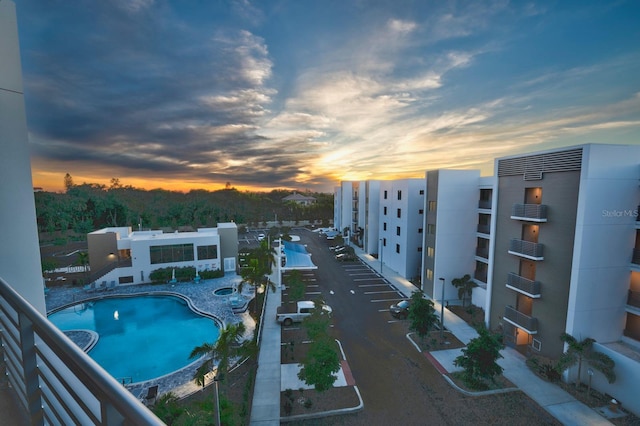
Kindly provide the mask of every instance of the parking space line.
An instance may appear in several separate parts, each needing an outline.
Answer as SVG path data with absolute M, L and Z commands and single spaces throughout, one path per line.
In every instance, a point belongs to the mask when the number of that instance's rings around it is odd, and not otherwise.
M 376 291 L 364 292 L 364 294 L 375 294 L 392 293 L 397 293 L 397 292 L 393 290 L 388 290 L 390 291 Z
M 357 286 L 359 287 L 389 287 L 389 284 L 385 283 L 381 283 L 379 284 L 361 284 Z M 394 289 L 395 290 L 397 291 L 398 290 Z
M 399 297 L 398 298 L 388 299 L 375 299 L 369 301 L 372 303 L 388 302 L 392 302 L 397 301 L 403 299 Z

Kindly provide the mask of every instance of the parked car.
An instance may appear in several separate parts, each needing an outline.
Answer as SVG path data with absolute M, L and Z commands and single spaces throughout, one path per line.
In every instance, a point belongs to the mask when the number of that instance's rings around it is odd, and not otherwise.
M 260 241 L 261 241 L 265 239 L 265 235 L 264 233 L 260 233 L 257 238 L 259 242 Z
M 400 319 L 406 319 L 408 315 L 410 307 L 410 300 L 403 300 L 395 304 L 390 305 L 390 312 L 393 317 Z

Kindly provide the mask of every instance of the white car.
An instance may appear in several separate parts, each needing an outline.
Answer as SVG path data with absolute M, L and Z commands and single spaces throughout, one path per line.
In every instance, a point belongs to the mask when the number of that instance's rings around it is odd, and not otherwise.
M 262 234 L 259 234 L 257 238 L 259 240 L 257 241 L 261 241 L 265 239 L 265 234 L 261 233 Z

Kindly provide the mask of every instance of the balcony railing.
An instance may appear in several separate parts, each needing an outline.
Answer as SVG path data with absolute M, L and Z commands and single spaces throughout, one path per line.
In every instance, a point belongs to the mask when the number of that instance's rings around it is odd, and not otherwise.
M 640 249 L 636 248 L 633 249 L 632 258 L 632 263 L 640 265 Z
M 540 289 L 541 285 L 539 281 L 536 281 L 525 278 L 514 273 L 509 273 L 507 279 L 507 287 L 519 292 L 523 293 L 533 298 L 539 298 L 541 295 Z
M 514 204 L 512 208 L 511 219 L 524 220 L 539 222 L 547 222 L 547 206 L 542 204 Z
M 477 227 L 477 232 L 485 234 L 490 234 L 490 225 L 480 224 L 478 224 Z
M 128 391 L 74 344 L 4 281 L 0 279 L 0 335 L 5 355 L 8 380 L 29 416 L 33 425 L 62 424 L 119 425 L 125 424 L 146 425 L 163 425 L 161 421 Z
M 492 205 L 492 200 L 488 199 L 490 200 L 479 200 L 479 205 L 478 203 L 479 208 L 484 209 L 491 209 Z
M 543 251 L 543 246 L 544 245 L 528 241 L 516 239 L 511 239 L 508 253 L 534 260 L 544 260 Z
M 489 255 L 489 248 L 487 247 L 477 247 L 476 250 L 476 256 L 486 259 L 488 259 Z
M 628 295 L 627 304 L 634 307 L 640 308 L 640 291 L 628 290 Z
M 530 334 L 537 334 L 537 318 L 531 317 L 518 311 L 511 306 L 505 306 L 505 313 L 503 319 L 517 327 L 521 328 Z

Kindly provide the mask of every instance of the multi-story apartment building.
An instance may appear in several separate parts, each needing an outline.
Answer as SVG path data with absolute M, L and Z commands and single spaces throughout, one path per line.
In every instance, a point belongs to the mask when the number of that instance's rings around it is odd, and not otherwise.
M 344 233 L 347 228 L 350 242 L 359 246 L 366 252 L 374 255 L 378 253 L 378 239 L 379 195 L 380 181 L 343 181 L 340 186 L 334 188 L 334 222 L 336 229 Z
M 638 245 L 637 205 L 640 200 L 640 146 L 626 146 L 589 144 L 574 147 L 496 159 L 497 201 L 494 213 L 495 246 L 493 272 L 489 288 L 488 322 L 490 327 L 502 329 L 507 344 L 534 354 L 557 358 L 565 350 L 560 336 L 564 331 L 579 339 L 594 338 L 596 349 L 611 356 L 616 363 L 617 382 L 610 385 L 598 373 L 592 378 L 599 389 L 612 395 L 636 412 L 640 412 L 640 401 L 635 397 L 640 389 L 640 314 L 634 297 L 639 286 L 637 251 Z
M 450 301 L 458 299 L 457 289 L 450 284 L 453 279 L 460 278 L 467 274 L 471 276 L 478 286 L 472 293 L 472 302 L 477 306 L 485 306 L 490 254 L 492 178 L 481 178 L 479 170 L 434 170 L 426 172 L 426 186 L 422 270 L 422 289 L 431 299 Z
M 402 276 L 408 279 L 416 279 L 420 277 L 422 258 L 422 242 L 424 209 L 425 179 L 403 179 L 405 180 L 380 181 L 379 228 L 379 257 L 385 266 L 395 271 Z

